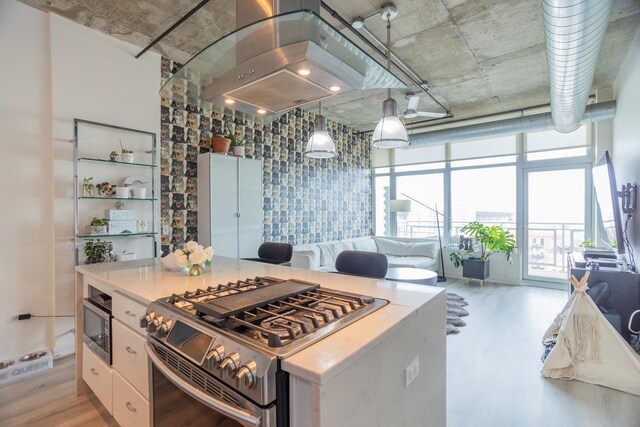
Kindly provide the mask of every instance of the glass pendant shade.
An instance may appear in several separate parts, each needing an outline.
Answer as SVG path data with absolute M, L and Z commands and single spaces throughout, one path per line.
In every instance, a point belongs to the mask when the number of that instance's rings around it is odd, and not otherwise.
M 325 129 L 325 120 L 323 116 L 319 114 L 315 120 L 315 124 L 314 131 L 311 135 L 307 144 L 306 150 L 304 154 L 308 157 L 315 158 L 331 158 L 337 156 L 336 148 L 333 140 Z
M 399 117 L 395 116 L 384 116 L 378 123 L 373 133 L 372 141 L 372 145 L 377 148 L 384 148 L 388 149 L 405 147 L 409 145 L 409 138 L 405 128 Z

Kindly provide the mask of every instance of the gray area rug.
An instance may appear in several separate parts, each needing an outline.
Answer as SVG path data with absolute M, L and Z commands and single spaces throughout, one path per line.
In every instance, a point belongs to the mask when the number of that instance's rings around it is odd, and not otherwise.
M 461 318 L 469 315 L 468 311 L 464 309 L 468 304 L 463 297 L 454 293 L 447 293 L 447 335 L 461 333 L 459 328 L 467 325 Z

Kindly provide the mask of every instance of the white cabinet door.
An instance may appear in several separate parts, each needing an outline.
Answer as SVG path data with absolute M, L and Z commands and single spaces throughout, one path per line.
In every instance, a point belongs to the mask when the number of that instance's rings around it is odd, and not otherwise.
M 121 427 L 150 427 L 150 407 L 148 401 L 141 395 L 121 376 L 116 372 L 114 372 L 113 383 L 113 416 Z
M 237 179 L 238 173 L 236 157 L 217 154 L 199 156 L 198 183 L 198 191 L 199 207 L 198 214 L 199 242 L 205 246 L 209 245 L 213 247 L 215 255 L 238 258 L 238 220 Z
M 262 181 L 263 169 L 261 160 L 241 158 L 216 154 L 201 154 L 198 159 L 198 227 L 199 243 L 205 246 L 212 245 L 215 255 L 237 258 L 257 257 L 258 248 L 262 242 L 263 214 L 263 198 Z
M 113 367 L 132 385 L 133 385 L 142 396 L 148 399 L 149 393 L 148 357 L 144 346 L 146 339 L 129 328 L 117 320 L 112 321 L 113 331 L 112 337 L 113 341 Z
M 238 164 L 238 199 L 240 216 L 239 219 L 239 258 L 252 258 L 257 257 L 259 247 L 262 242 L 263 208 L 263 196 L 262 179 L 263 169 L 261 160 L 240 158 Z
M 92 352 L 87 345 L 83 343 L 82 377 L 110 414 L 112 413 L 112 369 L 107 365 Z
M 147 307 L 117 293 L 113 293 L 112 308 L 113 316 L 139 333 L 146 336 L 146 331 L 142 328 L 140 328 L 140 319 L 146 312 Z

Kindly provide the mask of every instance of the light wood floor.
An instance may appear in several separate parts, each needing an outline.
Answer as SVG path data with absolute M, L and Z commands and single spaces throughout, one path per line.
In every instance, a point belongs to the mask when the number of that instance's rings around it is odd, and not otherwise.
M 458 293 L 468 299 L 470 316 L 463 318 L 467 323 L 459 335 L 448 336 L 447 385 L 447 414 L 449 427 L 539 427 L 636 427 L 640 426 L 640 397 L 577 381 L 548 380 L 540 376 L 541 337 L 550 322 L 563 306 L 567 298 L 566 292 L 542 288 L 505 286 L 488 284 L 483 288 L 465 285 L 463 281 L 451 280 L 444 284 L 449 291 Z M 78 397 L 74 395 L 74 361 L 72 357 L 56 361 L 53 369 L 43 374 L 0 388 L 0 426 L 92 426 L 117 426 L 113 418 L 106 413 L 93 394 Z
M 79 427 L 89 426 L 94 427 L 115 427 L 119 425 L 105 410 L 93 393 L 80 396 L 75 396 L 75 360 L 72 356 L 55 361 L 52 369 L 44 373 L 32 376 L 0 388 L 0 426 L 5 427 L 31 426 L 46 427 L 52 426 Z
M 439 284 L 467 299 L 469 316 L 463 318 L 467 324 L 458 335 L 447 336 L 447 427 L 537 427 L 541 426 L 560 427 L 640 427 L 640 397 L 578 381 L 549 380 L 540 376 L 542 347 L 541 339 L 548 326 L 567 301 L 567 292 L 524 286 L 512 286 L 488 284 L 483 287 L 465 285 L 463 281 L 452 281 Z

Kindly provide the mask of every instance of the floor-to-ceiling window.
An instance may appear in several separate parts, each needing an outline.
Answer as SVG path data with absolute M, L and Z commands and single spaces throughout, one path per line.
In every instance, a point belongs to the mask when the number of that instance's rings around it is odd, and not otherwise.
M 433 172 L 424 174 L 398 175 L 396 179 L 396 194 L 398 199 L 406 199 L 405 195 L 415 199 L 411 204 L 410 212 L 397 212 L 397 237 L 437 237 L 437 224 L 440 223 L 440 232 L 444 233 L 442 218 L 436 218 L 436 209 L 442 213 L 444 206 L 444 172 Z
M 536 280 L 556 280 L 566 273 L 566 251 L 576 249 L 581 242 L 590 237 L 591 211 L 590 157 L 591 145 L 589 127 L 583 126 L 573 133 L 563 134 L 551 131 L 497 137 L 478 141 L 445 144 L 440 146 L 395 151 L 395 164 L 374 171 L 376 217 L 376 234 L 404 237 L 437 237 L 436 213 L 418 203 L 412 201 L 410 211 L 392 211 L 389 204 L 393 200 L 412 198 L 442 212 L 440 228 L 445 244 L 458 245 L 461 227 L 472 221 L 500 225 L 517 235 L 519 250 L 523 254 L 525 278 Z
M 591 237 L 592 190 L 591 181 L 591 160 L 588 127 L 582 126 L 568 135 L 552 131 L 529 133 L 525 135 L 526 154 L 523 163 L 523 234 L 523 278 L 533 280 L 556 281 L 566 278 L 567 265 L 566 252 L 578 250 L 582 242 Z
M 516 169 L 515 162 L 504 165 L 498 165 L 451 168 L 451 207 L 450 211 L 451 221 L 450 235 L 452 243 L 458 242 L 461 234 L 460 229 L 467 223 L 477 221 L 487 225 L 499 225 L 515 234 L 516 230 Z

